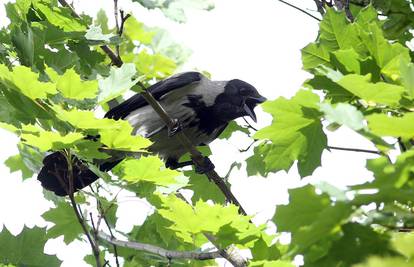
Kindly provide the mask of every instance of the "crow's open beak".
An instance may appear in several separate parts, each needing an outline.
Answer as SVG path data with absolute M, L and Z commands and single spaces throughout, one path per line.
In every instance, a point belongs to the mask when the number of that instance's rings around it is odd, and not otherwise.
M 249 96 L 246 101 L 246 102 L 243 107 L 244 110 L 246 114 L 247 115 L 252 118 L 253 122 L 257 122 L 257 118 L 256 115 L 253 110 L 256 105 L 264 102 L 267 100 L 266 98 L 260 95 L 256 96 Z
M 255 114 L 253 109 L 251 108 L 246 104 L 244 104 L 243 108 L 246 113 L 246 115 L 247 115 L 252 118 L 253 121 L 256 122 L 257 122 L 257 119 L 256 114 Z

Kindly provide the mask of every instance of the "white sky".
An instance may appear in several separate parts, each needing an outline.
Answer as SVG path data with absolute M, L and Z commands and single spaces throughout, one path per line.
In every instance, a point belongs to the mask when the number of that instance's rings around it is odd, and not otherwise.
M 121 0 L 119 4 L 126 11 L 132 11 L 135 17 L 149 26 L 158 26 L 168 29 L 176 41 L 192 49 L 193 55 L 184 70 L 195 68 L 210 71 L 213 79 L 222 80 L 237 78 L 242 79 L 252 84 L 270 100 L 281 96 L 289 97 L 294 95 L 308 75 L 301 70 L 300 49 L 316 39 L 318 26 L 317 21 L 275 0 L 216 0 L 216 8 L 210 12 L 190 12 L 187 24 L 178 24 L 164 18 L 160 12 L 149 11 Z M 281 172 L 271 175 L 267 178 L 255 177 L 248 177 L 244 171 L 235 171 L 231 177 L 232 190 L 249 214 L 256 215 L 255 222 L 262 223 L 273 215 L 275 204 L 286 203 L 288 198 L 287 189 L 311 181 L 326 181 L 340 187 L 360 182 L 372 176 L 364 169 L 366 159 L 373 156 L 368 154 L 336 151 L 331 152 L 325 151 L 322 158 L 322 168 L 318 168 L 312 177 L 301 182 L 295 167 L 288 174 Z M 24 225 L 46 225 L 40 215 L 49 208 L 50 204 L 44 201 L 39 184 L 34 178 L 21 182 L 20 174 L 10 174 L 7 168 L 1 163 L 0 168 L 0 230 L 2 223 L 14 234 L 18 234 Z M 219 174 L 225 174 L 233 161 L 245 159 L 248 155 L 239 153 L 237 149 L 247 147 L 251 140 L 239 134 L 235 134 L 230 141 L 218 140 L 211 145 L 213 153 L 212 160 L 215 164 Z M 60 258 L 64 260 L 63 266 L 86 266 L 82 260 L 84 253 L 89 251 L 89 247 L 75 242 L 68 246 L 63 246 L 61 237 L 47 245 L 47 252 L 57 251 Z M 329 145 L 370 149 L 374 149 L 370 143 L 350 130 L 342 129 L 334 133 L 328 133 Z M 127 229 L 143 221 L 141 216 L 131 217 L 131 210 L 150 210 L 145 202 L 129 201 L 121 205 L 119 213 L 124 219 L 118 222 L 117 229 Z M 74 0 L 76 11 L 83 11 L 93 16 L 97 11 L 97 4 L 106 10 L 112 23 L 112 0 L 90 1 Z M 1 162 L 17 152 L 16 148 L 17 138 L 0 129 Z M 289 0 L 293 4 L 314 10 L 314 2 L 310 0 Z M 270 116 L 258 111 L 259 127 L 270 123 Z M 5 24 L 4 8 L 0 6 L 0 23 Z

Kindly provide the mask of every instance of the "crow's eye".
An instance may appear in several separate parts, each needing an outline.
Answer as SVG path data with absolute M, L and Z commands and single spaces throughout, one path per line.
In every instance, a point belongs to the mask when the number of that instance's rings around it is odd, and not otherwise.
M 239 89 L 239 94 L 242 95 L 248 95 L 250 91 L 249 90 L 248 88 L 243 87 Z

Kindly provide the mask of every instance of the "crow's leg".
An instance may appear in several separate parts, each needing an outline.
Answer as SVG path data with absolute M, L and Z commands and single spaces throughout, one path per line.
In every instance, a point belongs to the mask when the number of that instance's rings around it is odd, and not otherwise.
M 194 163 L 195 168 L 195 172 L 201 174 L 203 174 L 211 171 L 214 170 L 215 166 L 214 165 L 208 157 L 203 157 L 203 162 L 202 166 L 198 165 L 199 164 Z
M 203 166 L 200 166 L 192 161 L 193 160 L 181 162 L 177 162 L 177 160 L 173 159 L 167 159 L 166 164 L 165 164 L 167 168 L 174 169 L 181 168 L 187 166 L 194 165 L 195 167 L 195 172 L 201 174 L 207 173 L 208 172 L 214 169 L 215 167 L 214 165 L 208 157 L 204 157 L 203 160 Z
M 172 169 L 176 169 L 188 166 L 193 165 L 193 161 L 189 160 L 191 161 L 177 162 L 176 160 L 172 160 L 168 159 L 165 164 L 166 167 Z

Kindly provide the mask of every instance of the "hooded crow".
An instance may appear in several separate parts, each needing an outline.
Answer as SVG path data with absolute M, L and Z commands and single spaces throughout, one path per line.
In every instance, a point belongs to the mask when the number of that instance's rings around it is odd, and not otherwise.
M 179 122 L 181 131 L 187 136 L 194 146 L 207 145 L 219 136 L 224 130 L 229 122 L 237 118 L 247 116 L 256 122 L 257 118 L 254 109 L 256 105 L 264 102 L 266 98 L 260 95 L 256 89 L 248 83 L 241 80 L 235 79 L 228 81 L 212 81 L 198 72 L 185 72 L 171 77 L 154 84 L 147 89 L 173 119 Z M 181 166 L 178 161 L 186 152 L 176 136 L 171 134 L 164 122 L 146 101 L 141 94 L 137 94 L 108 111 L 104 117 L 116 120 L 122 119 L 127 121 L 133 126 L 133 134 L 138 134 L 150 139 L 153 143 L 149 148 L 150 152 L 157 154 L 166 162 L 166 166 L 172 168 Z M 45 157 L 43 161 L 44 165 L 39 174 L 38 179 L 44 188 L 53 191 L 56 195 L 63 196 L 68 194 L 67 172 L 68 168 L 65 156 L 58 151 Z M 97 175 L 90 170 L 75 156 L 73 162 L 73 187 L 75 191 L 83 188 L 98 179 Z M 123 159 L 116 157 L 99 163 L 101 171 L 109 171 Z

